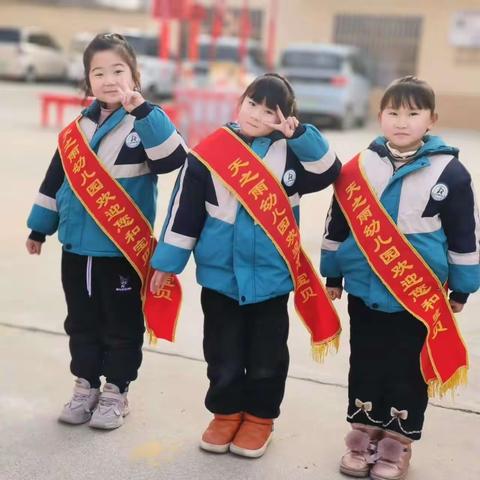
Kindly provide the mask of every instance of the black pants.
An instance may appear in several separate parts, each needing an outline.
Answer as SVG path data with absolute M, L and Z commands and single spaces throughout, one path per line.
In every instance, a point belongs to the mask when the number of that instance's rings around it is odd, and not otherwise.
M 275 418 L 279 416 L 281 403 L 283 398 L 289 362 L 289 354 L 287 344 L 289 325 L 287 305 L 288 294 L 255 304 L 240 306 L 238 302 L 215 291 L 203 288 L 201 295 L 201 302 L 204 315 L 204 339 L 203 343 L 204 353 L 208 366 L 207 373 L 210 383 L 205 402 L 206 407 L 213 413 L 228 414 L 239 412 L 246 412 L 262 418 Z
M 360 298 L 348 295 L 348 308 L 350 319 L 350 344 L 351 348 L 349 380 L 349 403 L 347 421 L 377 426 L 398 432 L 412 439 L 420 439 L 428 399 L 427 386 L 423 378 L 420 367 L 420 353 L 426 337 L 426 328 L 422 323 L 406 311 L 395 313 L 387 313 L 369 309 Z
M 77 255 L 63 251 L 62 259 L 62 281 L 66 299 L 68 313 L 65 322 L 65 329 L 70 338 L 69 343 L 71 355 L 71 371 L 75 376 L 87 379 L 94 386 L 99 386 L 100 382 L 99 377 L 103 375 L 108 382 L 117 385 L 123 392 L 131 380 L 137 379 L 137 373 L 142 361 L 142 351 L 144 324 L 140 293 L 140 280 L 137 274 L 126 259 L 122 257 L 90 257 Z

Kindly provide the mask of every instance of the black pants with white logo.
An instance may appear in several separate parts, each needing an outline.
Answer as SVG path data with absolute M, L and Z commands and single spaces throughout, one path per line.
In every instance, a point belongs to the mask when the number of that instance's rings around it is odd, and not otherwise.
M 71 355 L 71 372 L 76 376 L 86 379 L 95 387 L 100 385 L 99 376 L 105 376 L 107 382 L 116 384 L 123 392 L 129 383 L 137 378 L 137 373 L 142 361 L 142 352 L 143 336 L 145 330 L 140 293 L 141 283 L 138 275 L 124 257 L 90 257 L 73 254 L 64 251 L 62 257 L 62 282 L 65 294 L 68 314 L 65 323 L 65 329 L 70 338 L 69 343 Z
M 350 343 L 349 402 L 347 420 L 352 423 L 362 423 L 392 430 L 412 439 L 420 438 L 428 401 L 427 385 L 423 378 L 420 367 L 420 355 L 426 336 L 426 327 L 408 312 L 388 313 L 368 308 L 360 298 L 348 295 L 348 308 L 350 319 Z
M 212 413 L 227 414 L 246 412 L 262 418 L 275 418 L 279 416 L 281 403 L 283 398 L 289 363 L 289 353 L 287 345 L 289 322 L 287 306 L 288 294 L 259 303 L 240 306 L 238 302 L 213 290 L 202 288 L 201 301 L 204 317 L 204 355 L 208 365 L 207 372 L 210 384 L 204 404 Z

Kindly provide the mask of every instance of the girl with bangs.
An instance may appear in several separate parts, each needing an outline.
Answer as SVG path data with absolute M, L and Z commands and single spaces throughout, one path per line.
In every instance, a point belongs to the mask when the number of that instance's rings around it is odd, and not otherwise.
M 437 120 L 434 91 L 427 83 L 411 76 L 395 80 L 384 92 L 378 116 L 383 135 L 375 139 L 367 149 L 343 166 L 328 216 L 321 252 L 321 273 L 327 280 L 327 290 L 333 300 L 341 298 L 344 287 L 348 294 L 348 309 L 350 320 L 350 355 L 348 421 L 352 427 L 346 438 L 347 452 L 341 459 L 340 472 L 353 477 L 369 477 L 375 480 L 402 480 L 407 474 L 414 440 L 420 440 L 429 396 L 440 394 L 465 382 L 468 365 L 465 347 L 456 326 L 454 314 L 461 312 L 469 295 L 477 290 L 480 285 L 478 212 L 470 174 L 459 160 L 459 149 L 447 145 L 440 137 L 428 134 Z M 362 222 L 356 222 L 364 207 L 364 214 Z M 351 208 L 349 202 L 358 202 Z
M 145 328 L 141 293 L 142 285 L 140 276 L 120 245 L 127 232 L 139 232 L 142 218 L 151 230 L 156 215 L 157 175 L 170 172 L 183 166 L 186 156 L 186 145 L 169 118 L 160 107 L 146 101 L 140 91 L 140 78 L 135 51 L 122 35 L 114 33 L 97 34 L 84 51 L 85 93 L 96 98 L 68 128 L 68 132 L 75 129 L 84 139 L 83 151 L 88 153 L 95 168 L 84 171 L 87 153 L 80 155 L 78 145 L 70 156 L 76 161 L 65 162 L 60 141 L 41 185 L 27 222 L 31 231 L 26 242 L 27 252 L 40 255 L 46 236 L 57 232 L 62 246 L 61 277 L 67 305 L 67 315 L 64 326 L 68 335 L 71 356 L 70 371 L 76 378 L 71 399 L 63 406 L 59 421 L 72 425 L 88 423 L 90 427 L 108 430 L 121 427 L 130 409 L 127 397 L 130 383 L 136 379 L 142 362 L 142 347 Z M 82 176 L 88 190 L 85 198 L 71 182 L 70 170 L 75 175 Z M 124 214 L 126 206 L 134 209 L 138 215 Z M 124 194 L 128 202 L 122 206 L 118 203 Z M 108 223 L 114 226 L 114 234 L 108 233 Z M 106 172 L 102 180 L 98 175 L 99 171 Z M 92 202 L 87 210 L 86 201 Z M 103 388 L 100 381 L 105 377 Z M 111 186 L 106 186 L 105 177 Z
M 158 291 L 171 273 L 182 273 L 192 251 L 195 257 L 198 283 L 202 286 L 201 303 L 204 315 L 204 334 L 203 345 L 210 384 L 204 404 L 215 416 L 201 437 L 200 448 L 211 452 L 221 453 L 229 451 L 247 457 L 260 457 L 265 452 L 273 432 L 273 419 L 279 416 L 289 364 L 287 341 L 289 326 L 287 306 L 289 294 L 294 288 L 290 272 L 285 261 L 270 238 L 229 188 L 191 152 L 179 178 L 171 200 L 169 213 L 151 263 L 156 272 L 151 281 L 151 291 Z M 261 163 L 269 168 L 275 183 L 288 198 L 289 203 L 298 224 L 300 196 L 321 190 L 336 180 L 341 164 L 323 136 L 314 126 L 300 123 L 296 117 L 294 92 L 286 79 L 276 74 L 266 74 L 253 81 L 240 98 L 237 122 L 226 124 L 227 136 L 233 137 L 253 152 Z M 223 152 L 221 162 L 229 162 L 220 143 L 213 145 L 213 150 Z

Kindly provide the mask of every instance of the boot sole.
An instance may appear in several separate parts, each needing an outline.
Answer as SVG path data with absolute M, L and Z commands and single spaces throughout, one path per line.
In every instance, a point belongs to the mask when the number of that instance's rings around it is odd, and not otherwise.
M 365 478 L 369 476 L 369 471 L 361 471 L 350 469 L 341 465 L 340 464 L 339 471 L 343 474 L 351 477 L 360 478 Z
M 240 456 L 251 458 L 258 458 L 262 456 L 265 452 L 271 440 L 273 433 L 272 432 L 264 444 L 261 448 L 255 450 L 247 449 L 239 447 L 233 443 L 230 446 L 230 452 Z
M 380 476 L 375 474 L 370 473 L 370 478 L 373 480 L 403 480 L 406 478 L 407 474 L 407 471 L 406 473 L 396 477 L 388 477 Z
M 58 416 L 58 422 L 63 424 L 76 425 L 81 425 L 86 423 L 90 421 L 91 420 L 91 416 L 88 418 L 84 420 L 80 421 L 73 421 L 73 420 L 66 417 L 64 417 L 60 416 L 59 418 Z
M 229 443 L 221 445 L 209 443 L 202 440 L 201 440 L 199 445 L 201 449 L 212 453 L 227 453 L 231 444 Z

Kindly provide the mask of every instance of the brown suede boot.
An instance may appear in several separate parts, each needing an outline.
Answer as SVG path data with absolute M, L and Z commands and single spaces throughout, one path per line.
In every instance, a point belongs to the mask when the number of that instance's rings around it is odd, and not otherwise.
M 272 436 L 273 428 L 273 420 L 257 417 L 245 412 L 242 423 L 230 446 L 230 451 L 239 455 L 252 458 L 257 458 L 262 456 L 266 450 Z
M 340 463 L 340 472 L 346 475 L 359 478 L 368 476 L 372 465 L 374 461 L 373 455 L 376 449 L 376 445 L 378 441 L 382 436 L 383 430 L 377 427 L 354 423 L 350 432 L 346 435 L 345 442 L 348 449 L 343 456 Z
M 200 446 L 203 450 L 216 453 L 223 453 L 227 452 L 232 441 L 241 425 L 242 419 L 242 413 L 237 413 L 228 415 L 220 414 L 214 414 L 214 418 L 209 425 L 203 434 L 201 439 Z
M 403 480 L 406 476 L 408 471 L 411 454 L 411 446 L 412 440 L 398 433 L 385 430 L 383 439 L 378 442 L 376 458 L 377 458 L 375 465 L 371 468 L 370 475 L 372 480 Z

